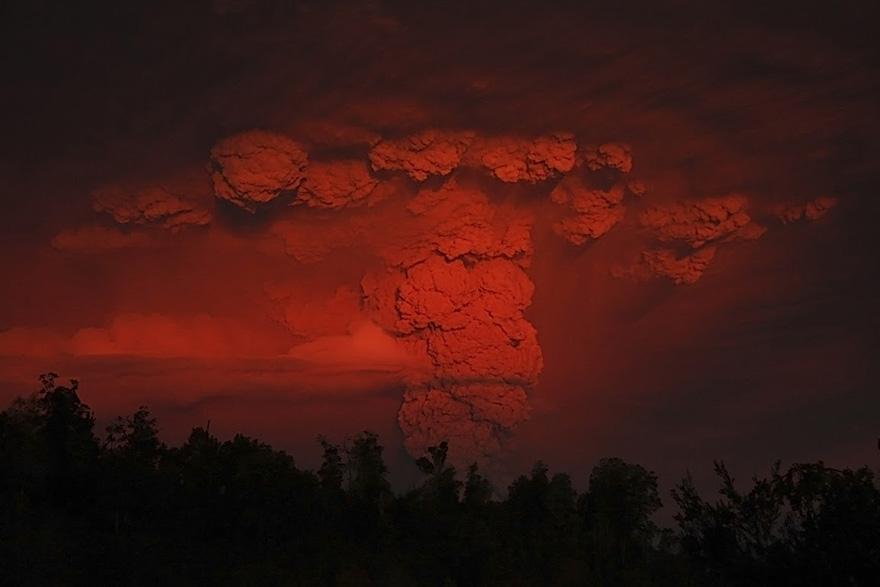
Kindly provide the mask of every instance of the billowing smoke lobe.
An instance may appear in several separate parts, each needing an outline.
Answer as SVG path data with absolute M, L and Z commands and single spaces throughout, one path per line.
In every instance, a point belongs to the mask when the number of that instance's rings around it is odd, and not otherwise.
M 674 452 L 687 435 L 710 435 L 713 398 L 732 404 L 742 426 L 714 445 L 774 437 L 759 421 L 791 434 L 797 418 L 784 419 L 786 401 L 800 418 L 830 398 L 835 372 L 844 372 L 853 414 L 865 412 L 870 336 L 856 318 L 876 280 L 869 260 L 871 153 L 876 154 L 876 106 L 867 97 L 877 80 L 870 50 L 832 43 L 836 30 L 816 31 L 749 13 L 679 7 L 659 30 L 653 8 L 626 14 L 571 5 L 551 12 L 534 3 L 503 11 L 494 3 L 445 11 L 386 2 L 299 3 L 275 9 L 242 1 L 157 15 L 115 61 L 86 42 L 65 59 L 83 76 L 62 83 L 67 111 L 54 108 L 33 130 L 20 125 L 5 141 L 19 145 L 17 164 L 2 168 L 10 242 L 2 256 L 13 279 L 0 292 L 0 363 L 9 391 L 25 391 L 37 370 L 67 368 L 124 373 L 125 390 L 95 386 L 95 407 L 157 402 L 210 416 L 211 406 L 290 399 L 302 410 L 321 412 L 333 431 L 396 426 L 402 446 L 415 458 L 444 439 L 458 465 L 535 457 L 575 461 L 618 449 L 670 461 L 685 457 L 636 447 L 646 429 L 672 435 L 655 450 Z M 39 68 L 60 49 L 44 46 L 18 76 L 41 72 L 12 95 L 22 104 L 53 80 Z M 724 17 L 740 34 L 707 35 L 694 23 Z M 154 33 L 189 47 L 172 61 Z M 148 81 L 126 68 L 137 58 L 152 64 Z M 796 364 L 815 356 L 828 358 L 826 371 Z M 846 448 L 830 444 L 815 450 L 835 458 Z M 47 133 L 75 137 L 50 148 Z M 486 26 L 507 31 L 504 40 L 484 35 Z M 864 433 L 855 415 L 851 442 Z M 115 18 L 143 18 L 134 8 Z

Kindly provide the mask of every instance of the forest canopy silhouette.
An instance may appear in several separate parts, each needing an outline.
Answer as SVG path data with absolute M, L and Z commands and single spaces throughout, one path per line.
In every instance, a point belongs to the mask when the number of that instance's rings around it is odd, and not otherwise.
M 655 473 L 617 458 L 602 458 L 589 474 L 588 489 L 579 495 L 568 473 L 552 473 L 540 462 L 501 492 L 473 465 L 459 472 L 447 462 L 447 443 L 441 443 L 415 462 L 424 476 L 421 484 L 399 494 L 391 490 L 379 437 L 366 430 L 337 445 L 322 436 L 323 461 L 317 471 L 299 469 L 291 455 L 242 434 L 225 441 L 196 426 L 181 447 L 166 446 L 159 438 L 157 421 L 146 407 L 112 422 L 101 436 L 95 432 L 95 415 L 80 399 L 76 379 L 63 386 L 54 372 L 40 376 L 41 390 L 29 397 L 16 399 L 0 416 L 0 582 L 11 584 L 464 585 L 869 585 L 880 573 L 880 491 L 871 468 L 837 470 L 820 463 L 773 466 L 768 476 L 737 484 L 722 462 L 715 465 L 720 487 L 717 496 L 702 496 L 687 477 L 670 494 L 677 509 L 674 528 L 660 528 L 653 518 L 663 503 Z

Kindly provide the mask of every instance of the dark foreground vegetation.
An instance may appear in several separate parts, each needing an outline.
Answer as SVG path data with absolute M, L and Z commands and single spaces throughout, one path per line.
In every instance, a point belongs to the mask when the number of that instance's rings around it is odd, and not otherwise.
M 753 480 L 747 492 L 740 492 L 722 464 L 716 465 L 721 493 L 706 502 L 686 478 L 674 489 L 677 529 L 660 529 L 651 519 L 661 505 L 655 474 L 617 459 L 602 459 L 590 474 L 588 491 L 578 495 L 568 474 L 551 474 L 540 463 L 510 486 L 503 501 L 495 498 L 492 486 L 473 466 L 460 477 L 446 462 L 446 445 L 435 447 L 417 463 L 425 478 L 420 487 L 398 496 L 391 492 L 377 436 L 365 431 L 340 447 L 321 439 L 325 459 L 317 472 L 299 470 L 290 456 L 244 435 L 223 442 L 197 427 L 180 448 L 167 447 L 158 440 L 156 422 L 145 408 L 110 425 L 102 439 L 95 437 L 93 413 L 78 399 L 76 382 L 61 387 L 51 373 L 40 377 L 44 388 L 31 398 L 16 400 L 0 418 L 0 585 L 791 585 L 875 585 L 880 575 L 880 494 L 871 469 L 837 470 L 818 464 L 795 465 L 786 471 L 774 467 L 768 477 Z

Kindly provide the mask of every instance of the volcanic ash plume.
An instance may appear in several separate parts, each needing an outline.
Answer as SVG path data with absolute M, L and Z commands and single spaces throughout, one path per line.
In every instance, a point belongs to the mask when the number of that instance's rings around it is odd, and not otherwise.
M 516 425 L 526 420 L 529 414 L 528 398 L 522 386 L 499 383 L 482 383 L 478 384 L 451 385 L 441 388 L 429 387 L 411 387 L 405 393 L 398 420 L 405 437 L 406 448 L 413 454 L 424 454 L 424 448 L 436 444 L 440 438 L 448 440 L 453 460 L 461 465 L 484 459 L 499 452 L 503 447 L 502 441 Z
M 225 139 L 212 149 L 215 194 L 249 211 L 286 193 L 293 205 L 329 210 L 362 207 L 336 216 L 303 211 L 274 223 L 269 232 L 282 240 L 286 253 L 301 263 L 317 263 L 343 247 L 367 248 L 386 264 L 362 277 L 359 292 L 341 288 L 329 299 L 309 303 L 306 294 L 275 285 L 266 290 L 280 308 L 278 319 L 293 335 L 308 338 L 289 353 L 315 364 L 353 369 L 371 365 L 402 373 L 406 388 L 398 417 L 408 451 L 417 458 L 431 446 L 448 440 L 453 463 L 487 462 L 503 448 L 506 439 L 529 415 L 528 395 L 543 368 L 543 358 L 535 327 L 523 316 L 533 297 L 534 285 L 526 272 L 533 254 L 533 209 L 513 200 L 492 201 L 475 183 L 475 173 L 454 174 L 459 167 L 482 172 L 503 183 L 547 183 L 550 198 L 560 213 L 553 230 L 574 245 L 585 246 L 621 225 L 648 241 L 634 262 L 611 273 L 638 281 L 661 277 L 681 286 L 699 281 L 721 247 L 735 241 L 756 239 L 766 230 L 751 218 L 749 198 L 740 194 L 643 206 L 646 185 L 629 177 L 634 162 L 629 145 L 610 142 L 578 150 L 573 134 L 563 132 L 536 136 L 479 136 L 470 131 L 428 129 L 402 138 L 357 140 L 370 147 L 367 161 L 353 159 L 311 160 L 300 144 L 284 136 L 254 130 Z M 364 209 L 389 196 L 410 194 L 414 183 L 445 175 L 451 178 L 423 186 L 403 208 L 391 206 L 383 211 L 394 215 L 393 230 L 379 232 Z M 835 203 L 829 198 L 776 211 L 782 221 L 819 217 Z M 631 205 L 640 212 L 627 224 L 627 208 Z M 548 180 L 558 180 L 552 191 Z
M 429 359 L 431 373 L 411 380 L 398 416 L 408 450 L 415 456 L 423 454 L 427 447 L 448 439 L 453 460 L 461 464 L 485 460 L 498 451 L 514 426 L 528 417 L 527 393 L 542 369 L 543 361 L 535 329 L 522 315 L 532 300 L 534 286 L 524 270 L 531 254 L 530 220 L 523 211 L 506 210 L 491 203 L 483 193 L 450 182 L 436 190 L 423 190 L 408 206 L 419 232 L 402 253 L 393 247 L 388 249 L 389 269 L 383 273 L 367 275 L 362 282 L 366 308 L 383 327 Z

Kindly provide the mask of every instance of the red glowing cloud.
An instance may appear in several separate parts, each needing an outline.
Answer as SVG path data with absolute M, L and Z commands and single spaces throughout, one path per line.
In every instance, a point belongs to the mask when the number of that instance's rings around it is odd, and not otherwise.
M 54 356 L 58 355 L 93 356 L 130 355 L 144 357 L 198 357 L 202 358 L 268 356 L 280 353 L 277 341 L 266 337 L 264 332 L 232 320 L 202 315 L 178 318 L 155 314 L 117 314 L 109 325 L 79 328 L 69 338 L 49 329 L 15 328 L 0 333 L 0 354 L 10 356 Z
M 693 25 L 703 9 L 674 16 L 669 9 L 575 8 L 473 6 L 459 10 L 380 1 L 368 3 L 304 3 L 290 22 L 261 23 L 257 8 L 232 19 L 189 8 L 178 15 L 194 50 L 158 59 L 156 42 L 178 29 L 130 39 L 150 63 L 122 69 L 105 51 L 84 51 L 63 81 L 70 96 L 65 115 L 51 115 L 52 93 L 19 80 L 16 103 L 43 105 L 36 128 L 13 120 L 1 173 L 4 277 L 0 292 L 0 382 L 20 392 L 39 370 L 67 370 L 96 378 L 96 407 L 122 406 L 156 397 L 169 417 L 204 416 L 223 399 L 229 426 L 255 397 L 297 403 L 285 415 L 311 434 L 324 424 L 339 432 L 382 426 L 402 454 L 420 457 L 427 447 L 448 439 L 453 463 L 492 463 L 510 447 L 590 458 L 620 435 L 633 444 L 642 422 L 657 423 L 659 437 L 677 438 L 680 415 L 699 408 L 700 418 L 713 423 L 716 389 L 744 415 L 739 434 L 761 421 L 749 408 L 792 397 L 822 378 L 798 357 L 836 357 L 839 379 L 860 390 L 868 377 L 850 364 L 866 352 L 873 296 L 865 294 L 876 214 L 872 214 L 877 111 L 870 69 L 857 49 L 786 22 L 771 33 L 730 7 L 712 16 L 738 25 L 728 36 Z M 288 433 L 290 426 L 268 408 L 254 409 L 263 425 Z M 754 370 L 730 366 L 753 351 Z M 506 33 L 488 41 L 488 28 Z
M 295 189 L 302 183 L 308 158 L 301 145 L 282 135 L 258 130 L 254 130 L 226 138 L 214 146 L 211 151 L 213 169 L 212 178 L 216 197 L 230 202 L 252 213 L 258 205 L 270 202 L 284 193 Z
M 365 160 L 312 158 L 296 140 L 267 131 L 247 131 L 222 140 L 211 149 L 213 194 L 251 212 L 283 195 L 296 207 L 274 212 L 279 218 L 252 235 L 262 254 L 283 254 L 282 264 L 324 266 L 348 251 L 366 252 L 376 269 L 353 273 L 358 285 L 337 284 L 332 293 L 313 290 L 292 278 L 252 285 L 256 299 L 289 337 L 271 336 L 239 319 L 198 314 L 178 318 L 156 313 L 115 313 L 105 327 L 81 327 L 68 337 L 43 329 L 13 328 L 1 334 L 0 347 L 6 354 L 212 358 L 286 357 L 312 369 L 335 372 L 389 372 L 405 388 L 398 418 L 406 447 L 415 457 L 442 440 L 449 440 L 454 463 L 490 460 L 531 413 L 530 399 L 545 364 L 537 328 L 525 317 L 536 289 L 528 271 L 535 252 L 532 235 L 537 207 L 529 202 L 491 197 L 492 191 L 506 184 L 556 182 L 538 189 L 563 213 L 552 229 L 573 246 L 585 247 L 619 227 L 626 235 L 648 237 L 635 263 L 610 267 L 611 274 L 641 282 L 657 275 L 682 286 L 701 279 L 721 245 L 759 238 L 766 230 L 751 219 L 749 198 L 742 194 L 652 204 L 643 182 L 628 178 L 636 160 L 631 147 L 611 142 L 579 152 L 572 133 L 557 133 L 528 138 L 429 129 L 400 139 L 375 140 Z M 63 231 L 52 240 L 55 248 L 70 252 L 147 246 L 157 241 L 149 226 L 177 230 L 185 226 L 207 224 L 213 216 L 194 174 L 190 182 L 168 181 L 135 186 L 102 188 L 94 194 L 94 209 L 136 229 L 126 233 L 100 226 Z M 775 211 L 785 221 L 821 217 L 836 201 L 827 198 Z M 414 190 L 404 179 L 374 175 L 378 172 L 402 173 L 419 183 L 433 176 L 452 176 L 433 186 Z M 467 178 L 467 173 L 488 169 L 490 178 Z M 639 212 L 628 218 L 628 200 Z M 270 244 L 280 236 L 280 250 Z

